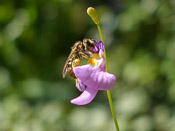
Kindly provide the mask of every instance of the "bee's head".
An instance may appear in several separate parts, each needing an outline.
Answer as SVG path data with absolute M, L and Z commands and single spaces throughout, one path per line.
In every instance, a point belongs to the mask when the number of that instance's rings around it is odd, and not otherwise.
M 86 52 L 92 52 L 93 54 L 93 51 L 96 46 L 95 41 L 91 39 L 85 39 L 87 38 L 83 39 L 83 43 L 85 51 Z

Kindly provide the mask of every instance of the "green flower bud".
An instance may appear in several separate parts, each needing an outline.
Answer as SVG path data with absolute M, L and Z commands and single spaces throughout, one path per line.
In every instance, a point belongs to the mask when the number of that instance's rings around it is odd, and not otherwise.
M 96 11 L 93 7 L 89 7 L 87 10 L 87 14 L 91 17 L 95 24 L 99 24 L 98 15 Z

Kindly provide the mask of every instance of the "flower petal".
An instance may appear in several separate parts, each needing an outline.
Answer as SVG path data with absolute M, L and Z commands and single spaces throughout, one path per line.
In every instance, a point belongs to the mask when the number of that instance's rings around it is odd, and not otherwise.
M 104 52 L 100 49 L 99 53 L 100 57 L 100 58 L 97 63 L 97 65 L 99 69 L 99 70 L 104 71 L 106 71 L 106 62 L 104 56 Z
M 97 48 L 98 46 L 100 50 L 101 49 L 104 53 L 104 45 L 102 41 L 99 41 L 97 44 Z
M 97 71 L 99 72 L 95 72 L 90 75 L 87 79 L 82 79 L 80 78 L 82 82 L 86 85 L 98 90 L 110 90 L 112 88 L 116 81 L 116 77 L 112 74 L 108 73 L 109 72 Z
M 93 68 L 90 64 L 86 64 L 88 65 L 78 66 L 73 68 L 74 73 L 76 74 L 74 75 L 82 81 L 83 78 L 83 81 L 89 78 L 89 77 L 92 73 L 93 72 L 99 69 L 94 67 Z
M 93 50 L 94 53 L 99 53 L 99 49 L 96 45 Z
M 83 92 L 85 90 L 85 86 L 83 82 L 78 78 L 76 81 L 76 86 L 79 91 Z
M 79 96 L 78 97 L 71 100 L 72 105 L 73 104 L 80 105 L 85 105 L 91 102 L 95 97 L 98 91 L 99 90 L 92 89 L 94 88 L 87 87 L 83 93 Z
M 100 71 L 98 72 L 90 74 L 92 75 L 90 76 L 92 81 L 90 82 L 91 81 L 87 81 L 89 82 L 88 86 L 95 88 L 99 90 L 110 90 L 112 88 L 116 81 L 116 77 L 114 75 L 107 72 Z

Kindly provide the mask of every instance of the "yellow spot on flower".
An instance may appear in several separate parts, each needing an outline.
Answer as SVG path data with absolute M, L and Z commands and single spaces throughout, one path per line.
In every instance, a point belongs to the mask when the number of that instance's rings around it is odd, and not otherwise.
M 95 62 L 93 57 L 91 57 L 88 62 L 88 64 L 95 65 Z
M 97 61 L 100 57 L 100 55 L 96 53 L 92 53 L 90 58 L 88 62 L 88 64 L 91 64 L 92 66 L 96 66 L 95 65 Z

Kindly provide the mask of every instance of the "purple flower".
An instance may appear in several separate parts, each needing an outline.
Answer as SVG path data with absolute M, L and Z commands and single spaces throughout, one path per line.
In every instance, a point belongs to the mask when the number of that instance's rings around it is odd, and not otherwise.
M 76 98 L 72 99 L 71 102 L 73 104 L 80 105 L 84 105 L 90 103 L 95 97 L 99 89 L 100 90 L 109 90 L 112 88 L 116 81 L 116 79 L 114 75 L 107 72 L 106 71 L 106 64 L 104 56 L 104 45 L 100 40 L 98 43 L 94 41 L 98 47 L 94 48 L 94 53 L 92 53 L 87 65 L 79 66 L 73 68 L 74 73 L 77 78 L 76 82 L 76 86 L 82 93 L 81 95 Z
M 99 53 L 100 48 L 104 53 L 104 45 L 102 41 L 96 42 L 95 40 L 94 42 L 96 45 L 94 49 L 93 48 L 94 53 Z

